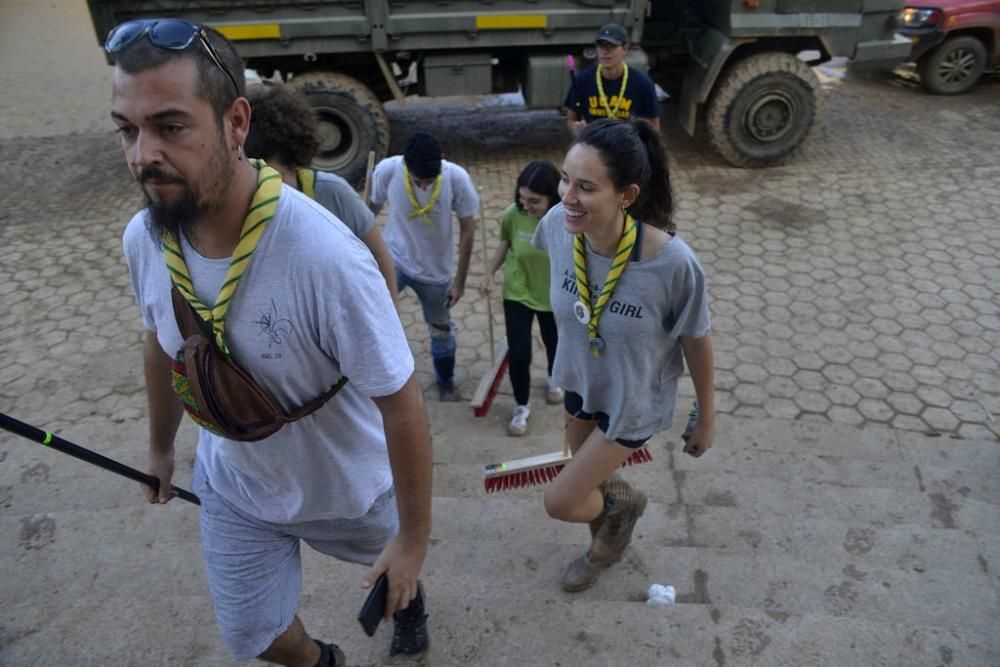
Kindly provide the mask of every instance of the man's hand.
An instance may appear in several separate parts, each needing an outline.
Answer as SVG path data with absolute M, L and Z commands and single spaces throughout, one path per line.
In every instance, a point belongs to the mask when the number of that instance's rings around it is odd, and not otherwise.
M 165 504 L 178 495 L 172 488 L 171 484 L 175 463 L 174 449 L 159 451 L 155 449 L 150 451 L 150 461 L 148 470 L 149 474 L 159 479 L 160 484 L 158 492 L 146 484 L 141 485 L 144 494 L 149 502 L 153 504 Z
M 387 599 L 386 619 L 395 611 L 405 608 L 417 593 L 417 579 L 427 552 L 431 531 L 432 448 L 428 422 L 421 387 L 412 375 L 400 390 L 388 396 L 372 398 L 382 414 L 390 465 L 392 469 L 400 527 L 399 535 L 384 549 L 364 580 L 365 587 L 370 587 L 383 572 L 388 573 L 389 587 Z
M 456 280 L 451 283 L 447 290 L 447 293 L 449 301 L 449 307 L 455 306 L 464 294 L 464 284 L 459 284 Z
M 427 551 L 428 540 L 416 539 L 408 540 L 398 535 L 383 551 L 364 579 L 362 585 L 365 589 L 370 588 L 382 573 L 387 573 L 389 585 L 386 608 L 385 620 L 389 619 L 394 612 L 405 609 L 416 596 L 418 589 L 418 579 Z
M 146 331 L 143 352 L 145 377 L 150 415 L 150 436 L 149 473 L 160 480 L 159 493 L 143 483 L 142 490 L 148 501 L 155 504 L 164 504 L 177 495 L 171 488 L 175 457 L 173 444 L 183 414 L 183 407 L 171 388 L 171 371 L 173 360 L 160 348 L 155 331 Z

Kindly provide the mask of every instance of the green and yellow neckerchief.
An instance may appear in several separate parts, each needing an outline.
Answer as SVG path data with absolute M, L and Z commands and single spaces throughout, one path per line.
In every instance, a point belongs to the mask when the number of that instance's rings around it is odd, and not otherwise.
M 316 174 L 315 170 L 306 168 L 300 168 L 296 170 L 296 175 L 300 191 L 311 199 L 315 200 L 315 190 Z
M 433 226 L 433 223 L 428 214 L 435 206 L 440 196 L 443 180 L 443 172 L 437 175 L 430 197 L 426 205 L 421 206 L 416 197 L 408 169 L 404 162 L 403 167 L 403 172 L 407 194 L 413 209 L 407 216 L 408 218 L 423 217 L 429 226 Z
M 587 272 L 584 235 L 580 233 L 574 237 L 574 265 L 576 284 L 580 299 L 574 306 L 574 312 L 578 320 L 587 327 L 589 347 L 594 356 L 599 357 L 606 344 L 599 335 L 598 330 L 599 320 L 605 306 L 622 275 L 629 260 L 636 243 L 638 222 L 625 212 L 624 230 L 619 242 L 603 287 L 597 299 L 596 304 L 592 304 Z
M 259 169 L 257 188 L 241 230 L 240 238 L 233 252 L 228 270 L 213 307 L 206 306 L 196 296 L 189 272 L 177 239 L 170 234 L 163 238 L 163 255 L 172 280 L 181 294 L 202 320 L 211 325 L 219 349 L 228 357 L 229 351 L 224 334 L 225 316 L 239 281 L 249 265 L 251 257 L 268 223 L 273 217 L 279 200 L 282 182 L 280 174 L 260 160 L 251 160 L 251 164 Z
M 602 68 L 599 64 L 596 69 L 596 79 L 599 101 L 606 111 L 608 118 L 617 118 L 617 113 L 622 105 L 628 83 L 629 69 L 627 63 L 622 63 L 623 67 L 623 74 L 620 88 L 617 97 L 617 101 L 613 110 L 611 109 L 603 87 L 602 76 Z

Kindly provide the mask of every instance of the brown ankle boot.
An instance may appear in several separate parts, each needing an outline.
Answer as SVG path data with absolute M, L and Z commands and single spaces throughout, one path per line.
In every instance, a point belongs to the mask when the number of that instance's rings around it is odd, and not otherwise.
M 607 480 L 604 481 L 598 486 L 602 496 L 606 500 L 609 490 L 616 494 L 622 493 L 622 485 L 628 485 L 617 473 L 612 473 Z M 607 507 L 605 507 L 599 515 L 593 520 L 588 523 L 589 528 L 592 540 L 595 539 L 607 516 Z
M 601 571 L 609 566 L 611 562 L 595 561 L 591 558 L 590 550 L 569 564 L 561 580 L 562 588 L 568 592 L 580 592 L 590 587 L 598 577 Z
M 563 589 L 569 592 L 580 592 L 590 587 L 598 577 L 601 571 L 611 565 L 615 560 L 595 556 L 595 548 L 598 547 L 597 537 L 606 523 L 613 507 L 609 502 L 609 499 L 631 497 L 636 493 L 628 483 L 615 472 L 609 478 L 600 484 L 599 488 L 605 500 L 605 506 L 601 513 L 593 520 L 588 523 L 592 541 L 591 548 L 587 552 L 570 563 L 565 572 L 561 581 Z
M 623 479 L 614 484 L 609 483 L 606 499 L 606 509 L 602 513 L 603 521 L 594 538 L 589 556 L 594 561 L 613 563 L 621 559 L 631 539 L 635 524 L 645 511 L 647 499 L 643 493 L 633 488 Z

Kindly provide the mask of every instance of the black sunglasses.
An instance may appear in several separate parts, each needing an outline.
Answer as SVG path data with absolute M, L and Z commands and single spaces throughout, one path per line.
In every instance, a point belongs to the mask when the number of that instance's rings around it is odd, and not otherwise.
M 213 61 L 232 83 L 237 97 L 241 94 L 235 78 L 210 42 L 203 26 L 179 19 L 139 19 L 125 22 L 115 27 L 109 34 L 104 46 L 105 51 L 110 54 L 118 53 L 144 35 L 148 35 L 151 44 L 165 49 L 181 51 L 187 49 L 197 37 Z

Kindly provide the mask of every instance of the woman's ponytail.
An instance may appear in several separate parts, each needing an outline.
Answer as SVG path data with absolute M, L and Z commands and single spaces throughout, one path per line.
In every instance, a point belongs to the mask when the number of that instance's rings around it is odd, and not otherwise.
M 670 232 L 675 230 L 673 218 L 673 201 L 669 170 L 669 163 L 660 133 L 648 122 L 640 119 L 631 121 L 630 124 L 644 147 L 649 168 L 649 181 L 640 187 L 640 194 L 629 210 L 631 214 L 647 223 Z

